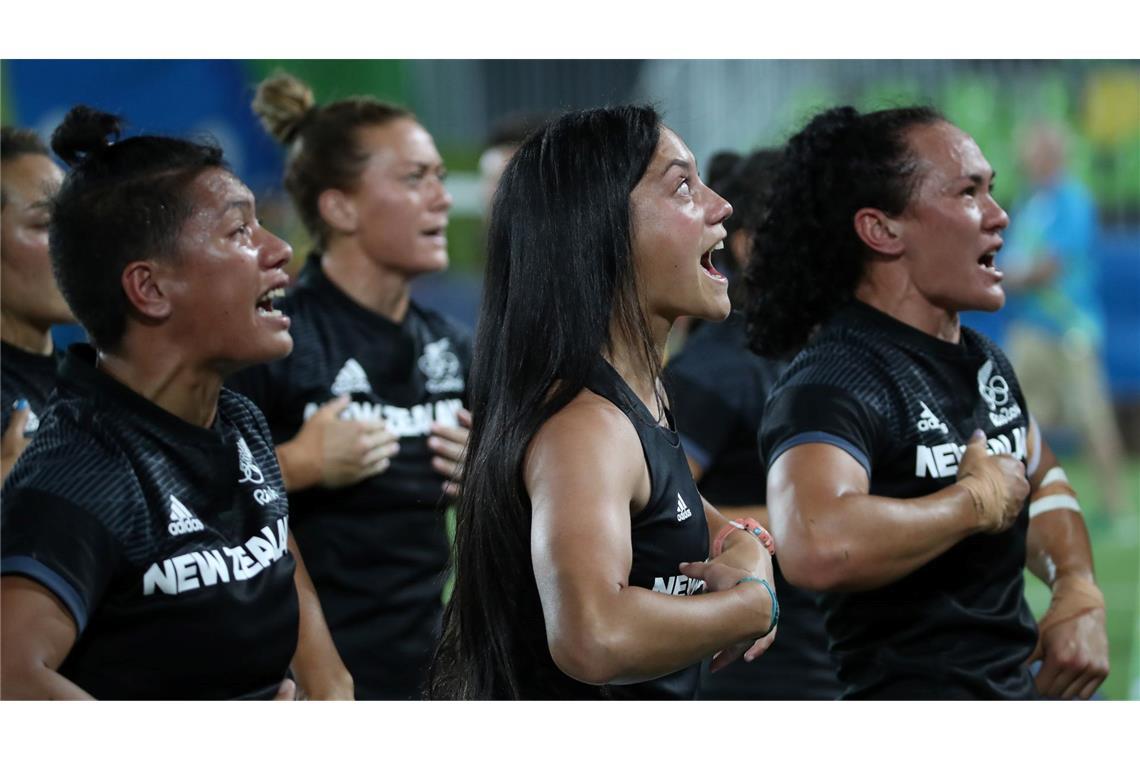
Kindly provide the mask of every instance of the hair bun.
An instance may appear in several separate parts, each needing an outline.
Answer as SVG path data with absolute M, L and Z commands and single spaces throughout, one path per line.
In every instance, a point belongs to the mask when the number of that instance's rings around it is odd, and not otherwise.
M 69 166 L 74 167 L 91 155 L 105 149 L 120 136 L 123 120 L 116 116 L 82 105 L 77 105 L 68 112 L 61 123 L 54 131 L 51 138 L 51 149 Z
M 287 73 L 278 73 L 259 83 L 252 105 L 253 110 L 265 128 L 278 142 L 287 145 L 295 139 L 304 120 L 314 107 L 315 99 L 311 88 L 299 79 Z

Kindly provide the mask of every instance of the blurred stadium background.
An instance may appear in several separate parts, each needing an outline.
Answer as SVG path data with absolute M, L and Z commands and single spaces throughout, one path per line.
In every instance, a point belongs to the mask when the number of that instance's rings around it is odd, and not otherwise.
M 234 168 L 256 193 L 265 223 L 294 244 L 296 268 L 311 246 L 280 185 L 283 153 L 258 126 L 249 106 L 257 81 L 281 68 L 310 82 L 320 102 L 355 94 L 372 94 L 410 107 L 434 136 L 451 172 L 448 183 L 455 200 L 449 233 L 452 269 L 417 284 L 419 297 L 471 324 L 479 299 L 483 210 L 477 162 L 490 127 L 502 117 L 625 102 L 654 102 L 702 162 L 719 149 L 745 150 L 780 143 L 819 108 L 848 102 L 867 109 L 918 102 L 933 104 L 975 137 L 998 173 L 997 197 L 1008 210 L 1025 186 L 1017 166 L 1018 139 L 1028 124 L 1043 119 L 1063 124 L 1071 134 L 1070 169 L 1092 190 L 1101 211 L 1096 253 L 1101 272 L 1099 291 L 1109 320 L 1105 359 L 1118 419 L 1129 452 L 1126 474 L 1131 513 L 1110 522 L 1102 510 L 1098 485 L 1071 431 L 1049 431 L 1081 496 L 1092 535 L 1099 579 L 1107 597 L 1112 673 L 1102 690 L 1103 697 L 1140 699 L 1140 229 L 1140 63 L 1135 61 L 595 60 L 65 60 L 7 60 L 0 71 L 0 112 L 4 123 L 32 127 L 46 138 L 70 106 L 80 101 L 128 117 L 131 129 L 189 135 L 210 134 L 221 144 Z M 971 315 L 966 321 L 1001 341 L 1006 324 L 1001 315 Z M 1048 589 L 1031 577 L 1026 594 L 1038 615 L 1048 606 Z

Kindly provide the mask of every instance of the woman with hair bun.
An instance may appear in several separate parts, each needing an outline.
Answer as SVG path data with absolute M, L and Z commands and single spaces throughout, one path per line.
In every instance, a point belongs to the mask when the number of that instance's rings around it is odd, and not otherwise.
M 362 96 L 317 106 L 307 85 L 284 73 L 260 83 L 253 106 L 268 131 L 288 148 L 285 187 L 317 247 L 279 308 L 290 317 L 295 350 L 288 358 L 237 375 L 230 385 L 253 399 L 268 417 L 295 515 L 293 526 L 319 594 L 336 644 L 354 677 L 358 699 L 406 699 L 421 696 L 427 664 L 438 634 L 448 547 L 441 501 L 456 492 L 468 417 L 464 407 L 470 352 L 468 331 L 410 298 L 410 284 L 418 275 L 443 270 L 448 264 L 446 233 L 451 198 L 443 183 L 446 169 L 430 135 L 408 110 Z
M 794 584 L 818 592 L 846 699 L 1090 697 L 1108 673 L 1103 596 L 1095 583 L 1090 545 L 1074 492 L 1030 415 L 1011 365 L 997 345 L 959 323 L 960 311 L 1000 309 L 1005 299 L 996 260 L 1009 219 L 993 197 L 994 172 L 973 139 L 930 108 L 905 108 L 865 113 L 846 107 L 824 111 L 789 140 L 748 267 L 753 347 L 766 356 L 799 350 L 771 393 L 759 442 L 768 470 L 768 507 L 785 577 Z M 1022 592 L 1025 566 L 1053 588 L 1052 605 L 1036 626 Z M 1035 677 L 1026 662 L 1044 660 Z
M 288 506 L 265 420 L 248 400 L 222 387 L 224 377 L 238 369 L 284 356 L 292 349 L 288 320 L 272 305 L 285 282 L 291 248 L 258 224 L 252 192 L 229 170 L 218 147 L 150 134 L 118 140 L 123 122 L 111 115 L 77 105 L 54 133 L 51 147 L 71 168 L 52 206 L 49 249 L 60 290 L 95 345 L 73 345 L 62 364 L 57 389 L 37 433 L 3 486 L 0 564 L 2 595 L 2 682 L 4 698 L 204 699 L 293 698 L 298 686 L 311 697 L 351 696 L 351 680 L 336 654 L 288 530 Z
M 778 615 L 765 532 L 729 523 L 701 497 L 692 480 L 659 377 L 665 342 L 673 322 L 682 314 L 720 320 L 728 314 L 727 281 L 710 265 L 711 252 L 722 244 L 731 206 L 701 182 L 689 147 L 648 107 L 618 107 L 568 113 L 526 139 L 508 165 L 495 198 L 489 233 L 487 270 L 472 373 L 473 424 L 457 518 L 455 588 L 445 613 L 444 634 L 433 667 L 431 696 L 452 699 L 694 698 L 702 659 L 713 657 L 717 666 L 758 656 L 774 639 Z

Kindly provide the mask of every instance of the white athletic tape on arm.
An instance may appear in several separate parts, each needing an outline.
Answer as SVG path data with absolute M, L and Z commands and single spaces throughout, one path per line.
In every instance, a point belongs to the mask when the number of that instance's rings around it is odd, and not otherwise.
M 1027 465 L 1027 478 L 1031 478 L 1035 473 L 1040 465 L 1041 451 L 1041 439 L 1039 427 L 1031 414 L 1029 427 L 1030 435 L 1029 448 L 1031 452 L 1031 458 Z
M 1068 483 L 1067 477 L 1063 470 L 1060 466 L 1056 466 L 1047 471 L 1039 486 L 1041 488 L 1058 481 Z
M 1081 511 L 1077 500 L 1074 496 L 1067 494 L 1056 494 L 1043 497 L 1031 503 L 1029 507 L 1029 515 L 1030 519 L 1047 512 L 1059 509 L 1065 509 L 1078 512 Z

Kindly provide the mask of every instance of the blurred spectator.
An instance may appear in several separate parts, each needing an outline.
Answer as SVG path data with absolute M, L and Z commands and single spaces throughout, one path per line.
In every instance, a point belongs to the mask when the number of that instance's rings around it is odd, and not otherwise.
M 502 174 L 513 155 L 529 134 L 545 124 L 550 118 L 549 114 L 537 112 L 515 112 L 500 118 L 491 127 L 484 150 L 479 160 L 484 215 L 485 219 L 489 218 L 492 200 Z
M 1096 289 L 1098 265 L 1093 251 L 1098 215 L 1090 192 L 1066 170 L 1066 143 L 1063 131 L 1050 123 L 1036 123 L 1027 130 L 1019 157 L 1029 186 L 1028 195 L 1015 206 L 1003 256 L 1009 315 L 1008 350 L 1033 414 L 1045 430 L 1063 427 L 1079 432 L 1097 470 L 1104 502 L 1112 516 L 1123 515 L 1124 503 L 1120 480 L 1121 438 L 1112 411 L 1111 395 L 1103 372 L 1102 351 L 1106 322 Z

